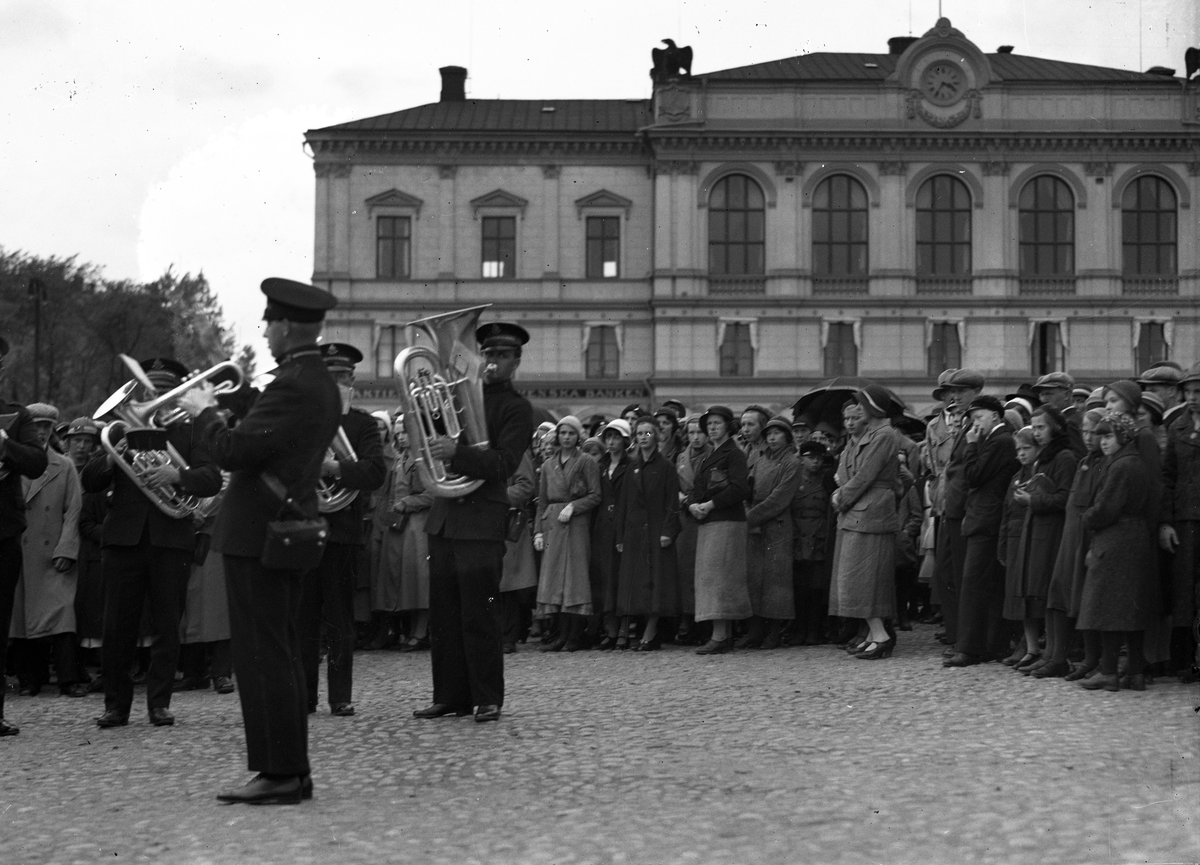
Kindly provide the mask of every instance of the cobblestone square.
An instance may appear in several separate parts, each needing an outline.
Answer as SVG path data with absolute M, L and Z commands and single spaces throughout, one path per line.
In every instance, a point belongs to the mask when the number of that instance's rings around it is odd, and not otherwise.
M 930 627 L 918 626 L 885 663 L 859 662 L 830 646 L 742 652 L 707 659 L 675 646 L 650 654 L 584 652 L 546 656 L 529 644 L 507 659 L 508 701 L 499 724 L 475 724 L 471 718 L 417 721 L 410 714 L 430 697 L 429 655 L 382 651 L 355 655 L 356 717 L 334 718 L 323 708 L 309 720 L 316 799 L 296 807 L 220 806 L 215 791 L 246 779 L 239 700 L 207 691 L 175 695 L 176 726 L 155 729 L 136 711 L 128 727 L 102 731 L 93 725 L 102 698 L 66 699 L 50 688 L 37 698 L 11 698 L 8 714 L 23 732 L 3 742 L 0 803 L 5 863 L 145 862 L 164 863 L 690 863 L 1176 863 L 1200 861 L 1200 688 L 1161 680 L 1143 692 L 1086 692 L 1062 680 L 1031 680 L 997 664 L 945 671 Z

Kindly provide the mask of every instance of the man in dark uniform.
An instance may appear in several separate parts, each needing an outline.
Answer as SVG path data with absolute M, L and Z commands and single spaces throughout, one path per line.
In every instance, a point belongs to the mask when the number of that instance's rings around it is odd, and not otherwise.
M 48 459 L 31 416 L 24 406 L 0 399 L 0 675 L 5 671 L 9 628 L 12 616 L 15 592 L 23 567 L 21 536 L 25 529 L 25 503 L 21 478 L 39 478 L 47 468 Z M 3 719 L 4 688 L 0 688 L 0 737 L 18 735 L 19 728 Z M 10 347 L 7 341 L 0 336 L 0 388 L 5 384 L 6 375 L 4 363 Z
M 317 517 L 316 489 L 326 451 L 338 427 L 341 411 L 337 388 L 326 369 L 317 346 L 325 311 L 337 303 L 332 294 L 311 285 L 270 277 L 260 286 L 267 297 L 265 336 L 279 366 L 276 375 L 234 429 L 228 427 L 209 385 L 199 387 L 182 396 L 179 404 L 195 417 L 217 464 L 233 473 L 213 529 L 212 549 L 224 555 L 233 657 L 247 740 L 248 768 L 259 774 L 247 784 L 220 792 L 218 800 L 264 804 L 293 804 L 312 795 L 307 747 L 307 694 L 301 657 L 300 614 L 302 571 L 266 568 L 260 563 L 269 522 L 282 511 L 282 502 L 263 478 L 265 472 L 277 479 L 307 518 Z
M 382 487 L 387 471 L 382 453 L 382 442 L 375 419 L 362 410 L 349 406 L 354 387 L 354 368 L 364 357 L 353 345 L 331 342 L 320 347 L 324 362 L 340 391 L 342 416 L 339 421 L 354 452 L 353 458 L 339 454 L 324 460 L 321 476 L 338 487 L 361 492 L 346 507 L 325 514 L 331 530 L 319 567 L 305 573 L 301 606 L 303 654 L 309 713 L 317 711 L 321 626 L 324 621 L 329 642 L 327 677 L 331 713 L 341 717 L 355 714 L 352 698 L 352 661 L 355 641 L 354 604 L 359 559 L 366 544 L 368 523 L 364 522 L 368 501 L 367 492 Z
M 499 624 L 492 608 L 500 585 L 508 505 L 507 486 L 528 447 L 533 428 L 531 404 L 514 390 L 510 381 L 520 363 L 522 346 L 530 340 L 527 332 L 518 325 L 498 322 L 481 326 L 475 333 L 484 355 L 484 408 L 490 448 L 462 447 L 449 438 L 436 438 L 429 444 L 433 457 L 448 462 L 451 472 L 485 482 L 472 494 L 458 498 L 435 498 L 426 522 L 430 561 L 430 632 L 433 681 L 433 704 L 414 712 L 414 717 L 427 718 L 475 713 L 476 722 L 499 720 L 504 693 L 502 641 Z
M 192 516 L 173 518 L 165 515 L 124 471 L 117 470 L 112 457 L 102 450 L 84 468 L 81 478 L 85 493 L 102 493 L 112 487 L 112 500 L 102 528 L 101 566 L 105 588 L 103 638 L 101 654 L 106 711 L 95 721 L 101 729 L 127 725 L 134 693 L 131 672 L 143 610 L 148 598 L 154 639 L 146 682 L 149 719 L 154 726 L 169 726 L 175 722 L 169 708 L 179 651 L 179 631 L 196 540 Z M 221 489 L 221 476 L 197 430 L 189 420 L 171 425 L 166 438 L 188 465 L 186 471 L 169 464 L 150 470 L 143 476 L 149 486 L 174 485 L 189 494 L 204 497 L 216 495 Z M 174 359 L 156 358 L 139 362 L 148 379 L 161 393 L 179 386 L 188 370 Z

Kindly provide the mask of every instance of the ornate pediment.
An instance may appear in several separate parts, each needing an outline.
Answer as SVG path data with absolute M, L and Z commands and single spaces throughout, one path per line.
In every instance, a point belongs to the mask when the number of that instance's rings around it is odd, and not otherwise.
M 996 79 L 986 56 L 945 18 L 940 18 L 935 26 L 905 50 L 888 80 L 907 90 L 907 119 L 919 118 L 930 126 L 943 129 L 955 127 L 969 118 L 982 117 L 982 89 Z
M 631 200 L 604 189 L 582 197 L 576 200 L 577 216 L 581 218 L 584 209 L 595 208 L 619 208 L 624 210 L 627 215 L 633 203 Z
M 412 211 L 414 216 L 418 216 L 423 204 L 423 200 L 394 188 L 367 198 L 364 202 L 369 211 L 378 208 L 392 208 L 403 209 Z
M 517 209 L 523 214 L 528 202 L 527 200 L 502 189 L 498 189 L 471 200 L 470 204 L 476 217 L 481 208 L 500 208 Z

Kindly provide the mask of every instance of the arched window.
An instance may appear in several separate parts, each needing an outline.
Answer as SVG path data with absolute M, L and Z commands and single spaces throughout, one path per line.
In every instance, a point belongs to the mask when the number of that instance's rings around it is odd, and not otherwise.
M 1177 200 L 1173 188 L 1162 178 L 1147 175 L 1140 177 L 1127 185 L 1122 198 L 1123 275 L 1127 277 L 1175 276 L 1177 272 Z
M 814 190 L 812 201 L 813 227 L 812 254 L 814 282 L 814 293 L 858 293 L 867 291 L 868 250 L 867 195 L 861 184 L 849 175 L 836 174 L 824 179 Z
M 765 202 L 762 190 L 754 180 L 745 175 L 733 174 L 723 178 L 713 185 L 709 200 L 709 274 L 717 276 L 759 276 L 765 274 Z
M 918 281 L 935 285 L 946 281 L 948 289 L 962 288 L 955 284 L 972 273 L 971 199 L 968 188 L 961 180 L 949 175 L 938 175 L 928 179 L 919 189 L 916 198 L 916 255 Z M 965 291 L 970 289 L 969 279 L 965 285 Z
M 1022 293 L 1074 293 L 1074 197 L 1067 183 L 1060 178 L 1050 175 L 1040 175 L 1030 180 L 1021 191 L 1019 199 L 1019 262 Z

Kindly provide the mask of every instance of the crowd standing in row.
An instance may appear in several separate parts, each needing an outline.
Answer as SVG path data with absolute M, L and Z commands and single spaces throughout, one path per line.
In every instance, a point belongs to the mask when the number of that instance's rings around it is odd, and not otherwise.
M 790 420 L 754 404 L 737 413 L 719 404 L 691 415 L 675 400 L 656 409 L 630 405 L 617 420 L 567 418 L 542 423 L 507 487 L 508 520 L 501 582 L 491 604 L 505 653 L 539 638 L 542 651 L 657 651 L 665 642 L 695 646 L 698 655 L 836 642 L 858 660 L 887 659 L 913 620 L 940 624 L 946 668 L 999 660 L 1034 678 L 1064 677 L 1092 690 L 1143 689 L 1152 671 L 1186 675 L 1196 659 L 1197 548 L 1200 537 L 1200 371 L 1166 363 L 1090 392 L 1059 371 L 1005 396 L 986 394 L 983 375 L 963 368 L 943 372 L 933 395 L 939 406 L 923 425 L 902 422 L 901 406 L 887 389 L 870 383 L 848 397 L 837 419 L 798 414 Z M 65 696 L 105 692 L 101 727 L 127 724 L 136 674 L 145 678 L 150 723 L 169 726 L 171 692 L 212 686 L 219 694 L 234 691 L 228 603 L 221 557 L 208 555 L 213 521 L 221 505 L 222 476 L 201 435 L 187 422 L 173 425 L 169 437 L 189 468 L 163 467 L 159 480 L 211 501 L 196 517 L 177 521 L 159 512 L 99 445 L 100 424 L 86 417 L 62 424 L 53 405 L 6 408 L 0 443 L 4 469 L 0 544 L 21 544 L 23 566 L 3 569 L 0 617 L 10 622 L 8 664 L 23 694 L 36 695 L 52 678 Z M 417 474 L 401 416 L 351 407 L 357 349 L 328 343 L 320 355 L 342 393 L 341 424 L 353 453 L 327 455 L 322 482 L 346 491 L 350 504 L 328 516 L 332 535 L 320 567 L 305 574 L 300 604 L 308 712 L 317 710 L 319 657 L 327 655 L 328 701 L 333 715 L 353 715 L 353 651 L 358 648 L 419 651 L 430 648 L 430 543 L 425 524 L 435 501 Z M 187 375 L 181 364 L 160 357 L 141 364 L 156 388 L 171 389 Z M 0 736 L 17 728 L 0 720 Z

